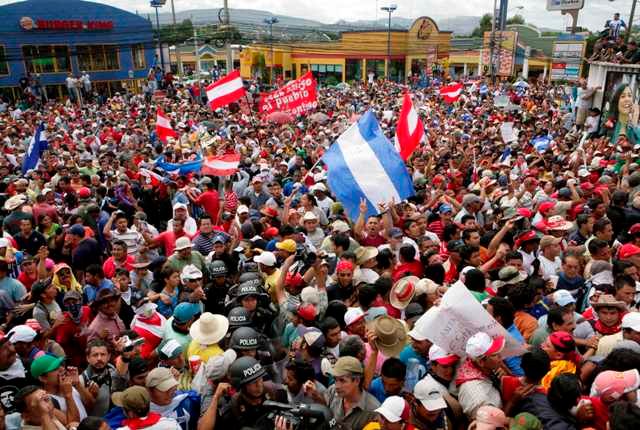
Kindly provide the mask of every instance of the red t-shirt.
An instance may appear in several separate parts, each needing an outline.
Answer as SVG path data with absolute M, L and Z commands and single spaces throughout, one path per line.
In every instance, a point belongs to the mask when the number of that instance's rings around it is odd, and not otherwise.
M 27 291 L 30 291 L 33 284 L 36 282 L 37 278 L 37 273 L 34 278 L 30 278 L 25 272 L 20 272 L 20 273 L 17 279 L 24 285 Z
M 165 255 L 168 257 L 172 255 L 175 249 L 175 243 L 178 238 L 183 237 L 187 237 L 192 240 L 192 237 L 185 232 L 180 235 L 176 236 L 174 232 L 171 229 L 170 231 L 166 231 L 159 234 L 154 240 L 162 246 L 165 252 Z
M 372 235 L 368 235 L 359 242 L 363 246 L 368 246 L 377 247 L 386 243 L 388 243 L 387 242 L 384 237 L 383 237 L 379 234 L 374 236 Z
M 115 260 L 113 256 L 111 256 L 104 262 L 103 266 L 103 270 L 104 274 L 107 279 L 111 279 L 115 274 L 117 268 Z M 133 271 L 133 263 L 135 262 L 135 258 L 131 255 L 127 255 L 124 266 L 120 266 L 128 271 Z
M 412 275 L 421 278 L 423 274 L 423 268 L 421 262 L 415 260 L 411 262 L 402 263 L 395 266 L 392 276 L 393 283 L 402 278 L 406 276 Z
M 197 199 L 195 203 L 203 207 L 206 212 L 212 217 L 214 223 L 216 222 L 220 207 L 219 196 L 218 192 L 214 190 L 206 191 L 200 194 Z

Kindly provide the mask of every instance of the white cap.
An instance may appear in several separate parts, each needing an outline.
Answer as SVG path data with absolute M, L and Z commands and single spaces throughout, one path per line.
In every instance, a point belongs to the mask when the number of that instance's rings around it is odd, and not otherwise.
M 336 220 L 331 224 L 332 232 L 343 233 L 345 233 L 351 230 L 350 226 L 344 221 L 340 220 Z
M 351 325 L 359 320 L 364 318 L 364 313 L 362 309 L 358 307 L 352 307 L 347 310 L 344 316 L 344 321 L 346 326 L 350 326 Z
M 302 303 L 308 303 L 316 305 L 320 304 L 319 303 L 319 299 L 320 299 L 318 291 L 315 287 L 311 286 L 306 286 L 308 287 L 303 288 L 300 294 L 300 296 Z
M 192 248 L 193 244 L 192 246 L 191 240 L 187 237 L 181 237 L 176 240 L 175 245 L 175 251 L 179 251 L 188 248 Z
M 180 276 L 181 280 L 184 284 L 187 280 L 192 280 L 199 279 L 203 278 L 203 274 L 195 265 L 191 264 L 186 266 L 182 269 L 182 271 Z
M 19 325 L 12 328 L 7 334 L 7 336 L 12 344 L 19 342 L 32 342 L 35 338 L 37 336 L 37 332 L 32 328 L 26 325 Z
M 271 267 L 275 266 L 276 262 L 276 258 L 274 254 L 273 253 L 268 251 L 264 251 L 258 255 L 253 257 L 253 261 L 257 263 L 263 264 L 263 265 Z
M 314 192 L 315 191 L 321 191 L 326 193 L 327 191 L 327 190 L 326 186 L 322 183 L 317 183 L 310 187 L 310 191 Z
M 437 382 L 432 378 L 428 377 L 421 380 L 415 385 L 413 393 L 416 399 L 420 400 L 424 407 L 429 411 L 435 411 L 445 409 L 447 405 L 443 397 Z
M 561 289 L 555 291 L 552 296 L 554 303 L 562 307 L 572 303 L 576 303 L 575 299 L 568 290 Z
M 178 209 L 183 209 L 187 210 L 188 208 L 186 204 L 179 202 L 178 202 L 173 205 L 173 209 L 174 211 Z
M 314 212 L 310 211 L 309 211 L 305 213 L 302 219 L 303 223 L 305 221 L 317 221 L 318 219 Z
M 239 205 L 236 211 L 237 214 L 248 213 L 249 213 L 249 208 L 245 205 Z
M 394 423 L 398 422 L 401 420 L 408 420 L 410 415 L 410 408 L 407 402 L 401 396 L 391 396 L 386 398 L 382 405 L 374 411 L 380 414 L 388 421 Z
M 428 356 L 430 362 L 436 362 L 441 365 L 451 365 L 459 361 L 459 357 L 455 354 L 450 354 L 434 343 L 429 350 Z
M 482 332 L 478 332 L 467 340 L 465 351 L 469 357 L 473 359 L 494 354 L 499 352 L 503 349 L 505 342 L 505 338 L 501 336 L 497 337 L 494 339 L 486 333 Z
M 625 314 L 621 322 L 621 328 L 628 328 L 634 330 L 632 331 L 640 332 L 640 312 L 630 312 Z

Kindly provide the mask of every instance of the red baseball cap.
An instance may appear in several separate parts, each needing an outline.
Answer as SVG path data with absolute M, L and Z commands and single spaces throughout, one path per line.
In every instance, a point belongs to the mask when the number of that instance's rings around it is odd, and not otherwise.
M 299 316 L 306 321 L 314 321 L 317 315 L 317 310 L 314 304 L 308 303 L 310 304 L 304 304 L 299 306 L 295 312 Z
M 429 350 L 428 357 L 429 355 L 429 361 L 433 362 L 434 361 L 441 365 L 448 366 L 454 364 L 461 359 L 455 354 L 450 354 L 434 343 Z
M 635 223 L 637 224 L 632 225 L 628 232 L 628 234 L 634 235 L 632 234 L 640 233 L 640 223 Z
M 552 201 L 546 201 L 539 205 L 539 212 L 544 215 L 545 215 L 552 210 L 556 206 L 556 202 Z
M 81 187 L 78 191 L 77 193 L 79 198 L 84 199 L 89 198 L 91 195 L 91 190 L 87 187 Z
M 518 208 L 516 211 L 518 215 L 526 218 L 530 218 L 534 215 L 531 210 L 521 207 L 523 208 Z
M 630 243 L 628 243 L 621 246 L 618 252 L 618 255 L 619 259 L 625 259 L 630 257 L 636 255 L 640 254 L 640 247 Z
M 278 235 L 279 231 L 276 227 L 268 227 L 263 233 L 263 237 L 268 240 L 273 238 Z

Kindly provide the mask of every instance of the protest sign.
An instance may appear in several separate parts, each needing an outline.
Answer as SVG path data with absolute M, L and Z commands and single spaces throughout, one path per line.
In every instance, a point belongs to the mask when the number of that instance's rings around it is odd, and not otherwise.
M 311 72 L 307 72 L 306 74 L 299 78 L 274 91 L 261 95 L 259 106 L 259 112 L 262 114 L 269 114 L 275 112 L 285 112 L 294 115 L 301 115 L 308 111 L 317 107 L 317 103 L 316 82 Z
M 513 123 L 511 122 L 506 122 L 501 125 L 500 130 L 502 139 L 504 143 L 509 143 L 516 140 L 516 137 L 513 128 Z
M 442 298 L 440 306 L 430 308 L 426 313 L 417 320 L 414 329 L 448 352 L 462 356 L 466 355 L 465 348 L 467 340 L 475 334 L 482 331 L 493 337 L 502 336 L 506 339 L 505 347 L 501 355 L 505 357 L 523 354 L 524 350 L 523 346 L 514 338 L 491 316 L 462 283 L 458 282 L 448 289 Z

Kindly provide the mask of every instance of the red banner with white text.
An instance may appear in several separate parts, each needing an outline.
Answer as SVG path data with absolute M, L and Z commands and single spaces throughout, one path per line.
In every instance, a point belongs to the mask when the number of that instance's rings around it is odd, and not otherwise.
M 269 114 L 275 112 L 286 112 L 295 115 L 301 115 L 312 109 L 317 108 L 317 101 L 316 82 L 311 72 L 307 73 L 295 80 L 288 83 L 282 87 L 269 93 L 262 93 L 259 105 L 259 112 L 263 114 Z

